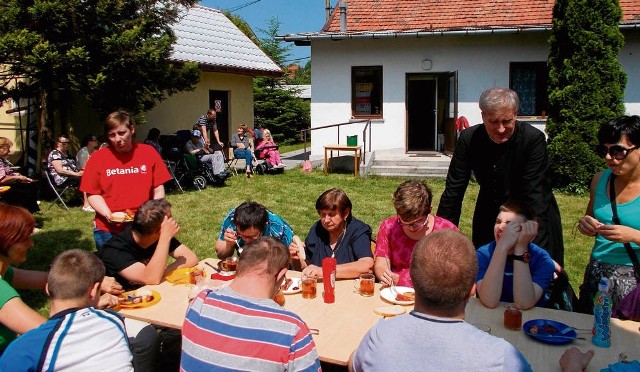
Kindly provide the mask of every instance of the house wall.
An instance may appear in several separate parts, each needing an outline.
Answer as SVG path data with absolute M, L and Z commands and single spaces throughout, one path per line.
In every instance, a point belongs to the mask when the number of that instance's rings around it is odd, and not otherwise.
M 471 124 L 481 123 L 481 117 L 477 102 L 480 95 L 485 89 L 496 86 L 509 86 L 509 63 L 514 62 L 527 62 L 546 61 L 548 55 L 547 32 L 523 34 L 502 34 L 475 36 L 438 36 L 415 39 L 364 39 L 335 41 L 327 40 L 313 40 L 312 45 L 312 83 L 313 87 L 311 109 L 312 127 L 347 122 L 351 119 L 351 66 L 383 65 L 383 119 L 372 121 L 371 149 L 386 149 L 405 148 L 405 94 L 407 73 L 444 73 L 452 71 L 458 71 L 458 115 L 467 117 Z M 628 113 L 640 113 L 640 66 L 632 57 L 639 54 L 640 42 L 628 36 L 626 45 L 621 55 L 621 62 L 629 75 L 626 94 Z M 362 123 L 340 127 L 340 139 L 335 128 L 312 131 L 312 156 L 323 155 L 323 146 L 327 144 L 346 143 L 346 136 L 357 134 L 362 145 Z M 421 69 L 424 58 L 432 61 L 432 68 L 428 71 Z
M 254 123 L 253 107 L 253 81 L 251 76 L 222 73 L 202 72 L 200 81 L 194 91 L 182 92 L 171 96 L 146 114 L 147 123 L 138 129 L 138 139 L 143 140 L 150 128 L 157 127 L 164 134 L 173 133 L 181 129 L 191 129 L 199 117 L 209 109 L 209 90 L 229 91 L 229 125 L 233 128 L 240 123 L 245 123 L 250 126 Z

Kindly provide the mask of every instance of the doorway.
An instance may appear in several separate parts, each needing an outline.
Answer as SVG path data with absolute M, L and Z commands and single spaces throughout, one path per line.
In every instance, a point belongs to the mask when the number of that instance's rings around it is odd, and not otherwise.
M 230 120 L 229 109 L 229 91 L 211 90 L 209 92 L 209 107 L 214 109 L 216 112 L 216 122 L 220 141 L 222 141 L 225 145 L 225 149 L 229 144 L 230 139 L 229 132 L 229 124 Z
M 457 116 L 457 73 L 422 74 L 406 74 L 406 113 L 407 117 L 406 128 L 406 152 L 410 154 L 434 154 L 438 152 L 448 152 L 455 143 L 455 120 Z

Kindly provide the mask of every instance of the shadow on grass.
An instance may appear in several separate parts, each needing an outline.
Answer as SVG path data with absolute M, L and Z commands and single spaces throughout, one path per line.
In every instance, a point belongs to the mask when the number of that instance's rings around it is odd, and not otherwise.
M 53 260 L 56 256 L 66 250 L 76 248 L 88 251 L 94 251 L 94 243 L 92 239 L 83 238 L 81 230 L 73 228 L 61 230 L 46 230 L 46 228 L 40 232 L 33 235 L 34 247 L 28 251 L 26 262 L 16 266 L 22 269 L 48 271 Z M 44 291 L 19 290 L 20 294 L 23 301 L 30 307 L 34 309 L 40 309 L 48 303 L 48 298 Z M 47 218 L 41 218 L 46 222 Z

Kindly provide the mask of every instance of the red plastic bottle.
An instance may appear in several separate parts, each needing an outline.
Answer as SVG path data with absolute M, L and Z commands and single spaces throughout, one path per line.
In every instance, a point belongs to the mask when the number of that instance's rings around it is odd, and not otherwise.
M 324 303 L 335 303 L 335 291 L 336 265 L 336 259 L 334 258 L 328 257 L 323 259 L 322 264 L 323 277 L 324 293 Z

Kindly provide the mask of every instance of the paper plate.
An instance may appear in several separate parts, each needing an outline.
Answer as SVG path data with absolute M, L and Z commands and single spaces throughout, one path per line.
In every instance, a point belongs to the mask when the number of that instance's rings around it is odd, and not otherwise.
M 283 290 L 282 292 L 286 295 L 299 293 L 302 291 L 301 284 L 301 279 L 299 278 L 288 278 L 291 279 L 291 282 L 287 288 L 287 289 Z
M 575 340 L 577 336 L 576 332 L 572 327 L 557 321 L 545 319 L 533 319 L 535 320 L 530 320 L 524 323 L 522 329 L 525 334 L 541 342 L 549 344 L 564 344 L 569 343 Z
M 125 304 L 121 303 L 117 306 L 122 309 L 131 309 L 144 308 L 152 306 L 158 303 L 161 299 L 160 293 L 152 289 L 152 296 L 154 297 L 152 301 L 146 302 L 144 301 L 139 303 L 131 304 Z M 129 295 L 135 295 L 135 290 L 133 291 L 129 291 L 122 294 L 117 297 L 121 298 L 125 298 Z
M 169 282 L 173 284 L 190 284 L 190 276 L 191 268 L 181 268 L 173 271 L 169 274 L 165 276 L 165 279 Z
M 386 301 L 394 304 L 405 305 L 412 305 L 416 301 L 400 301 L 396 299 L 396 293 L 392 291 L 391 287 L 386 287 L 380 291 L 380 296 Z M 413 288 L 400 286 L 395 286 L 395 289 L 398 293 L 415 292 Z

